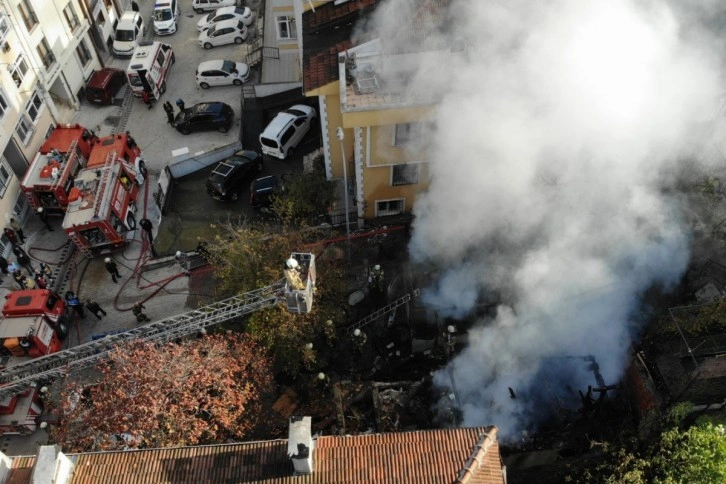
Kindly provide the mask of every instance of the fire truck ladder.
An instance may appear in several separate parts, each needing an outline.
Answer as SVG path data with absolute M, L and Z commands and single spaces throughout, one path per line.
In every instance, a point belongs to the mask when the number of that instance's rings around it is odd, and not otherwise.
M 57 178 L 53 180 L 51 186 L 51 190 L 54 190 L 60 183 L 64 182 L 66 172 L 70 170 L 71 162 L 74 156 L 79 156 L 79 151 L 77 147 L 78 140 L 74 139 L 71 143 L 67 152 L 62 155 L 63 161 Z
M 420 295 L 420 289 L 415 289 L 391 303 L 379 309 L 360 320 L 348 326 L 347 330 L 352 331 L 356 329 L 361 329 L 382 316 L 405 304 L 415 297 Z
M 74 244 L 76 248 L 77 248 L 88 258 L 93 258 L 93 252 L 87 247 L 85 247 L 85 241 L 81 239 L 77 232 L 73 231 L 75 232 L 68 233 L 69 237 Z
M 0 399 L 19 393 L 35 382 L 46 379 L 53 379 L 86 368 L 94 366 L 108 357 L 109 353 L 119 344 L 136 340 L 161 344 L 196 333 L 205 328 L 273 306 L 284 300 L 284 278 L 271 285 L 260 289 L 228 298 L 186 313 L 150 323 L 125 332 L 109 335 L 98 340 L 87 343 L 5 369 L 0 375 Z
M 104 172 L 102 173 L 100 183 L 97 190 L 94 202 L 94 216 L 99 215 L 104 199 L 104 195 L 112 175 L 113 170 L 111 168 L 116 157 L 116 152 L 108 153 L 106 160 L 102 169 Z

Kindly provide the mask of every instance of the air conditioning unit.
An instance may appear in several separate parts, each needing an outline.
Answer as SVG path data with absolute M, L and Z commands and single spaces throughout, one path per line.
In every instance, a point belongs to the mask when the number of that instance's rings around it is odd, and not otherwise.
M 11 49 L 9 42 L 5 41 L 4 40 L 0 46 L 2 48 L 2 52 L 5 53 L 9 52 Z

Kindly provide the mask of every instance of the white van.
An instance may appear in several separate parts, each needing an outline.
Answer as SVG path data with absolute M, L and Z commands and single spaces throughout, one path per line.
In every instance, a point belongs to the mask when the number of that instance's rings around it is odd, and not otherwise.
M 154 7 L 153 16 L 153 24 L 156 35 L 169 35 L 175 33 L 177 30 L 177 25 L 180 14 L 180 8 L 178 4 L 178 0 L 158 0 Z
M 149 92 L 152 98 L 157 100 L 166 90 L 166 79 L 171 65 L 175 63 L 175 55 L 171 46 L 167 43 L 143 41 L 136 49 L 129 63 L 126 73 L 130 86 L 134 95 L 141 99 L 145 90 Z
M 237 0 L 192 0 L 192 7 L 196 13 L 200 14 L 206 11 L 210 11 L 215 10 L 222 7 L 231 6 L 237 6 Z
M 129 11 L 125 11 L 122 15 L 117 25 L 112 46 L 113 53 L 117 56 L 131 56 L 139 42 L 142 38 L 144 34 L 144 25 L 143 18 L 139 12 Z
M 306 105 L 295 105 L 290 108 L 277 114 L 275 118 L 269 123 L 259 138 L 263 154 L 275 157 L 280 159 L 284 159 L 293 152 L 295 148 L 309 130 L 317 114 L 314 108 Z

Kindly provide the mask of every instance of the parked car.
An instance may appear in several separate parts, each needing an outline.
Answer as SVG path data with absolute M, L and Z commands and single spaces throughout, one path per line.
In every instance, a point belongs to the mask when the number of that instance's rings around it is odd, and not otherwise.
M 240 150 L 230 157 L 218 164 L 214 169 L 208 178 L 206 186 L 207 192 L 212 198 L 222 201 L 234 201 L 238 199 L 239 193 L 244 187 L 243 182 L 247 181 L 255 175 L 262 171 L 263 167 L 263 157 L 259 154 L 253 151 L 245 150 Z
M 295 105 L 290 108 L 277 114 L 261 134 L 259 139 L 262 146 L 262 153 L 281 159 L 284 159 L 293 152 L 295 148 L 309 130 L 313 121 L 317 115 L 315 109 L 306 105 Z
M 192 0 L 192 8 L 196 13 L 200 14 L 206 11 L 215 10 L 222 7 L 230 6 L 234 6 L 237 4 L 237 0 Z
M 230 128 L 234 120 L 234 112 L 228 104 L 219 102 L 209 102 L 207 103 L 200 103 L 185 109 L 178 113 L 175 119 L 175 127 L 181 133 L 186 135 L 196 131 L 212 130 L 215 129 L 225 134 Z
M 93 72 L 86 85 L 86 99 L 91 103 L 101 105 L 109 105 L 114 103 L 114 99 L 119 90 L 127 83 L 127 79 L 126 74 L 123 70 L 114 68 L 104 68 Z
M 203 16 L 197 23 L 197 28 L 199 32 L 209 28 L 215 23 L 225 20 L 238 20 L 243 22 L 246 26 L 250 26 L 253 21 L 253 17 L 252 10 L 247 7 L 222 7 L 213 12 Z
M 196 71 L 196 83 L 203 89 L 207 89 L 211 86 L 232 85 L 239 86 L 248 81 L 250 76 L 250 69 L 246 63 L 237 63 L 227 60 L 212 60 L 200 63 Z
M 177 30 L 180 13 L 180 8 L 177 0 L 157 0 L 157 2 L 154 6 L 153 17 L 153 24 L 156 35 L 169 35 L 175 33 Z
M 254 209 L 264 211 L 269 208 L 272 204 L 274 197 L 284 193 L 283 177 L 279 174 L 259 178 L 253 181 L 250 186 L 250 204 Z
M 125 11 L 122 15 L 117 24 L 113 41 L 112 46 L 113 53 L 117 56 L 131 56 L 144 34 L 145 27 L 144 26 L 143 18 L 139 12 L 129 11 Z
M 212 27 L 203 31 L 199 34 L 198 41 L 199 45 L 206 49 L 210 49 L 213 47 L 233 43 L 241 44 L 247 39 L 248 33 L 247 28 L 242 21 L 236 20 L 225 20 L 223 21 L 214 23 Z

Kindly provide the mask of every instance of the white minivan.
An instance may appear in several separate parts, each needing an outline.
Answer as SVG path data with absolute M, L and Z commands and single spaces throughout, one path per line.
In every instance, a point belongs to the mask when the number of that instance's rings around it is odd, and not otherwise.
M 180 13 L 180 9 L 178 4 L 178 0 L 157 0 L 154 6 L 153 17 L 153 24 L 156 35 L 169 35 L 175 33 L 177 30 L 177 25 Z
M 192 0 L 192 6 L 193 10 L 197 13 L 202 13 L 206 11 L 210 11 L 215 10 L 222 7 L 231 6 L 237 6 L 237 0 Z
M 277 114 L 275 118 L 271 121 L 262 133 L 259 138 L 263 154 L 275 157 L 280 159 L 284 159 L 291 154 L 309 130 L 317 114 L 314 108 L 306 105 L 295 105 L 290 108 Z
M 129 11 L 125 11 L 122 15 L 116 27 L 112 48 L 113 52 L 116 56 L 131 56 L 144 34 L 144 25 L 143 18 L 139 12 Z

